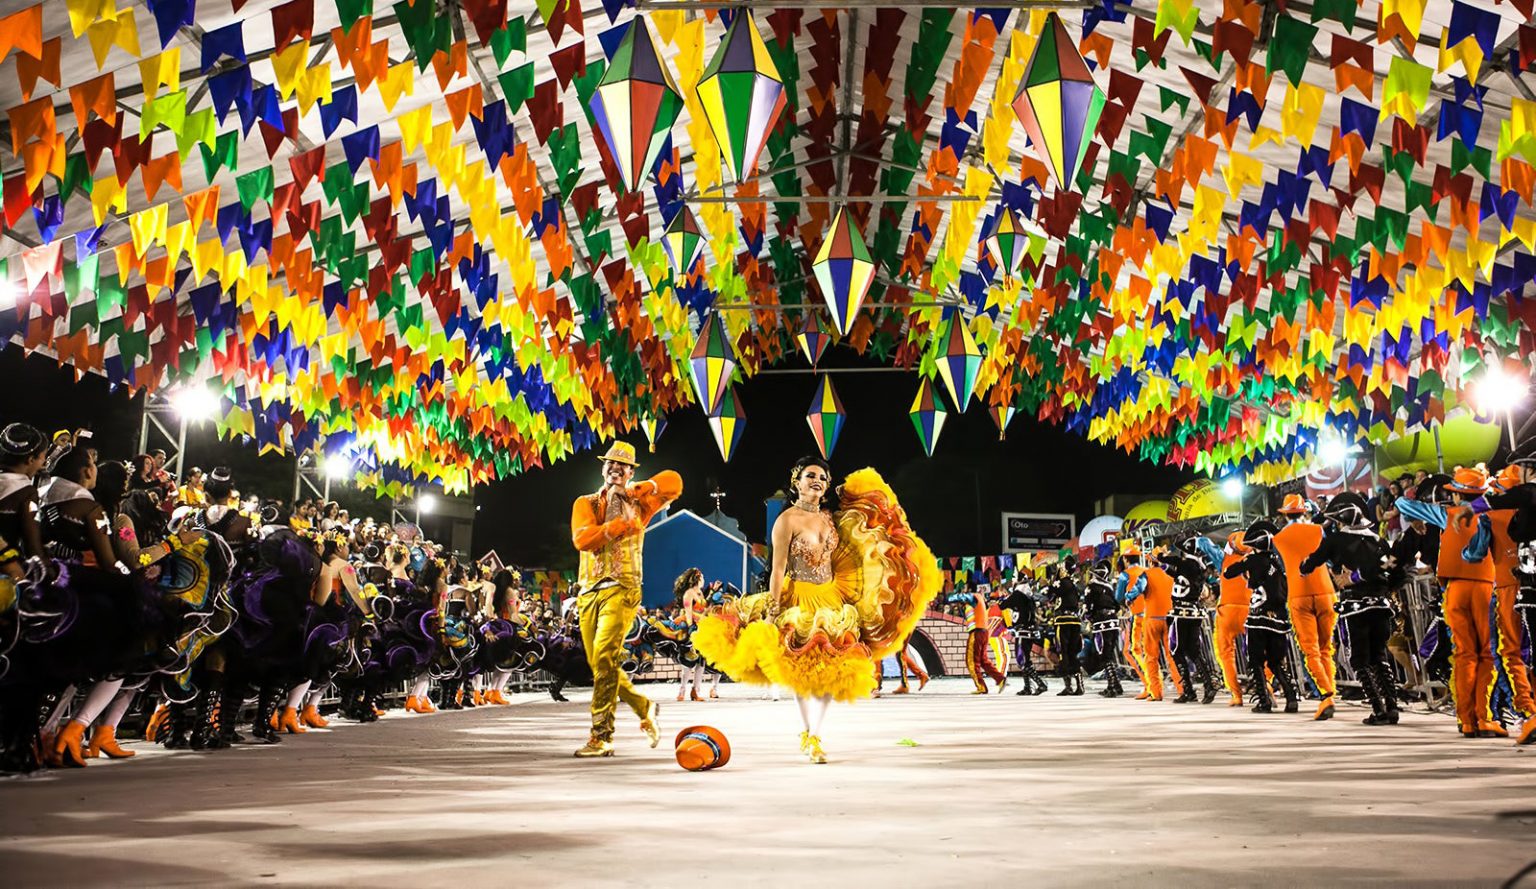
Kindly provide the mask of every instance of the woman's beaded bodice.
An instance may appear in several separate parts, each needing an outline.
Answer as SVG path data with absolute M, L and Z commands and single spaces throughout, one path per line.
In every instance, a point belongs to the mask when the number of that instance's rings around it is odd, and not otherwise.
M 819 514 L 820 532 L 814 537 L 803 533 L 797 534 L 792 538 L 789 549 L 788 574 L 790 578 L 811 583 L 826 583 L 832 579 L 832 555 L 838 544 L 837 531 L 829 516 L 824 512 Z

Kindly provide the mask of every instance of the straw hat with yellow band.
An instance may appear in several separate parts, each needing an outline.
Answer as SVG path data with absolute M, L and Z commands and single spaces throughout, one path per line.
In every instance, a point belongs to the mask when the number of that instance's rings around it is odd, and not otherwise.
M 1287 515 L 1299 515 L 1308 513 L 1308 507 L 1306 502 L 1302 495 L 1296 493 L 1292 493 L 1285 496 L 1282 506 L 1277 510 L 1280 514 Z
M 601 462 L 615 462 L 634 467 L 638 466 L 634 446 L 626 442 L 614 441 L 608 451 L 598 458 Z
M 1458 493 L 1472 495 L 1480 495 L 1486 493 L 1490 483 L 1489 475 L 1482 463 L 1472 467 L 1457 466 L 1453 473 L 1451 482 L 1446 486 L 1448 490 Z

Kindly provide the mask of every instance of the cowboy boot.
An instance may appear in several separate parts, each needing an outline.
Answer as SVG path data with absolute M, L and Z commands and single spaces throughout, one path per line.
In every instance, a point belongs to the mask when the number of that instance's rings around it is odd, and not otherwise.
M 95 758 L 103 754 L 112 759 L 123 759 L 130 758 L 136 755 L 135 751 L 126 750 L 118 744 L 115 733 L 115 727 L 109 726 L 98 726 L 93 730 L 90 743 L 85 755 L 91 758 Z
M 1294 677 L 1286 670 L 1279 678 L 1286 700 L 1284 712 L 1289 713 L 1299 713 L 1299 696 L 1297 687 Z
M 167 705 L 161 704 L 156 707 L 146 725 L 144 733 L 144 741 L 154 744 L 160 740 L 160 734 L 165 728 L 169 711 Z
M 292 734 L 306 733 L 308 729 L 299 721 L 299 713 L 295 708 L 284 706 L 276 713 L 277 729 Z
M 220 749 L 230 746 L 221 731 L 221 723 L 225 708 L 229 705 L 224 701 L 222 688 L 211 684 L 200 697 L 197 708 L 193 713 L 189 742 L 190 748 L 195 750 Z
M 1383 697 L 1383 692 L 1379 676 L 1373 665 L 1368 665 L 1359 672 L 1359 680 L 1373 712 L 1362 720 L 1363 724 L 1374 726 L 1389 724 L 1386 703 Z
M 1396 693 L 1396 681 L 1390 664 L 1381 663 L 1376 665 L 1376 671 L 1378 685 L 1383 694 L 1386 712 L 1387 724 L 1398 725 L 1400 717 L 1399 705 Z
M 187 749 L 189 742 L 188 737 L 193 709 L 192 702 L 186 703 L 172 703 L 168 705 L 164 726 L 158 733 L 158 739 L 166 749 Z
M 300 718 L 302 724 L 310 728 L 326 728 L 329 724 L 328 720 L 321 716 L 315 704 L 307 704 L 301 709 Z
M 83 724 L 70 719 L 52 740 L 51 748 L 54 760 L 65 767 L 84 767 L 86 763 L 81 747 L 86 728 Z
M 254 740 L 267 744 L 275 744 L 280 742 L 281 738 L 276 729 L 272 728 L 272 718 L 277 709 L 280 689 L 271 685 L 263 685 L 258 695 L 257 711 L 252 726 L 252 736 Z
M 1219 691 L 1214 670 L 1210 664 L 1202 659 L 1199 665 L 1200 680 L 1205 688 L 1200 700 L 1201 705 L 1208 705 L 1214 701 Z

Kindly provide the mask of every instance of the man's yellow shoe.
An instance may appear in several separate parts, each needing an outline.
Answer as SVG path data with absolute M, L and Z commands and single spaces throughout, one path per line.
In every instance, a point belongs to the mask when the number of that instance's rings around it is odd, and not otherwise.
M 611 741 L 603 741 L 595 739 L 591 739 L 573 755 L 577 758 L 587 758 L 610 757 L 614 755 L 614 748 Z
M 655 748 L 659 745 L 660 731 L 657 719 L 659 715 L 659 703 L 650 700 L 645 718 L 641 720 L 640 726 L 643 732 L 647 735 L 650 747 Z

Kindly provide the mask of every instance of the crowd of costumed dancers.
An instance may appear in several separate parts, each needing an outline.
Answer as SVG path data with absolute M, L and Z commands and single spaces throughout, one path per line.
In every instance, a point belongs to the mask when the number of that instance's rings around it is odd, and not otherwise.
M 1289 494 L 1276 514 L 1219 540 L 1191 532 L 1146 551 L 1132 541 L 1121 545 L 1115 558 L 1081 564 L 1069 557 L 1034 574 L 1022 572 L 1005 591 L 971 594 L 968 667 L 977 695 L 1002 690 L 1008 680 L 989 643 L 1004 632 L 1012 636 L 1023 682 L 1019 695 L 1042 694 L 1048 689 L 1034 662 L 1047 648 L 1064 685 L 1057 695 L 1083 695 L 1083 677 L 1103 673 L 1105 698 L 1126 695 L 1122 665 L 1141 683 L 1136 700 L 1162 701 L 1169 686 L 1173 703 L 1213 703 L 1225 689 L 1230 707 L 1251 703 L 1254 713 L 1299 713 L 1304 692 L 1318 702 L 1311 718 L 1328 721 L 1338 712 L 1340 662 L 1346 663 L 1371 711 L 1362 721 L 1375 727 L 1398 724 L 1401 702 L 1422 694 L 1426 679 L 1446 682 L 1459 730 L 1467 738 L 1515 738 L 1520 745 L 1536 741 L 1536 702 L 1532 702 L 1531 618 L 1536 599 L 1536 441 L 1521 447 L 1497 474 L 1480 465 L 1423 477 L 1392 503 L 1374 504 L 1354 491 L 1315 501 Z M 1408 618 L 1410 582 L 1426 592 L 1427 628 L 1416 638 Z M 1291 667 L 1292 640 L 1302 659 L 1300 672 Z
M 328 723 L 318 704 L 338 698 L 341 718 L 370 723 L 396 707 L 412 713 L 509 703 L 505 691 L 515 676 L 548 678 L 550 696 L 562 701 L 565 684 L 590 684 L 591 674 L 574 612 L 562 616 L 525 593 L 518 571 L 458 560 L 408 526 L 351 519 L 334 504 L 243 501 L 227 468 L 170 479 L 159 453 L 124 462 L 103 460 L 90 433 L 48 435 L 14 422 L 0 430 L 0 770 L 13 773 L 48 766 L 84 766 L 92 757 L 132 757 L 116 733 L 133 708 L 146 715 L 144 737 L 170 748 L 214 750 L 242 743 L 270 744 Z M 643 674 L 662 652 L 688 665 L 696 698 L 705 673 L 688 640 L 688 619 L 680 609 L 674 618 L 638 617 L 624 643 L 624 670 Z M 694 612 L 735 590 L 699 586 L 685 592 Z

